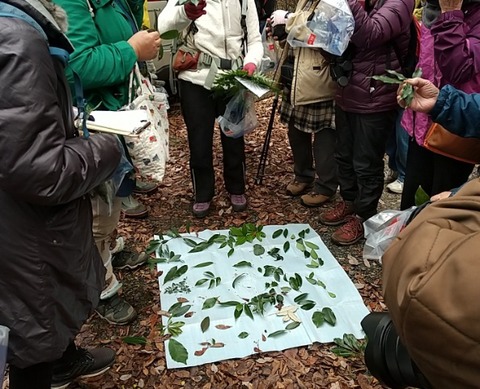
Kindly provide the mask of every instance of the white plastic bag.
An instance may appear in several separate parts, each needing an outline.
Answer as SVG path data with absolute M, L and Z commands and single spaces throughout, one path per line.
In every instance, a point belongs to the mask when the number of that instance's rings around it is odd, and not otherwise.
M 363 258 L 377 260 L 381 261 L 382 256 L 393 240 L 401 231 L 405 226 L 414 211 L 417 207 L 414 206 L 402 211 L 396 210 L 388 210 L 382 211 L 368 219 L 363 223 L 364 229 L 364 235 L 366 239 L 363 251 Z
M 255 108 L 255 98 L 253 94 L 243 87 L 237 94 L 235 94 L 227 104 L 225 112 L 223 116 L 219 116 L 217 120 L 223 133 L 230 137 L 237 138 L 247 134 L 254 130 L 258 124 Z
M 275 43 L 272 37 L 267 37 L 266 28 L 264 28 L 261 36 L 264 52 L 262 59 L 260 71 L 263 73 L 274 71 L 278 63 L 279 58 L 278 57 L 278 53 L 275 46 Z
M 129 154 L 136 169 L 141 176 L 145 178 L 159 183 L 162 182 L 165 173 L 166 163 L 169 158 L 169 125 L 167 113 L 168 105 L 168 97 L 166 93 L 153 86 L 150 81 L 141 75 L 137 65 L 132 73 L 131 82 L 131 95 L 136 96 L 124 109 L 129 110 L 134 110 L 139 109 L 146 110 L 149 122 L 151 123 L 147 128 L 140 132 L 138 137 L 130 136 L 125 136 L 125 139 Z
M 353 15 L 346 0 L 322 0 L 316 8 L 312 19 L 307 21 L 306 25 L 296 25 L 291 28 L 287 38 L 288 43 L 293 47 L 300 47 L 321 48 L 332 54 L 340 56 L 346 50 L 354 31 L 355 23 Z

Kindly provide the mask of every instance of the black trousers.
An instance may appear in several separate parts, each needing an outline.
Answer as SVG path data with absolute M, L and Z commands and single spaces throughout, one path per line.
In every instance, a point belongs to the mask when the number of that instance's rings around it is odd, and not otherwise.
M 395 122 L 397 115 L 397 110 L 368 114 L 345 112 L 337 104 L 336 109 L 336 124 L 337 142 L 335 152 L 335 157 L 337 162 L 340 193 L 344 200 L 353 202 L 355 213 L 363 219 L 367 219 L 377 213 L 377 206 L 383 190 L 384 178 L 384 164 L 383 160 L 387 140 L 395 129 Z
M 180 99 L 183 117 L 187 128 L 190 153 L 190 165 L 195 199 L 196 203 L 210 201 L 215 193 L 215 179 L 213 161 L 213 139 L 216 117 L 224 114 L 226 101 L 215 99 L 212 92 L 203 87 L 180 79 L 179 85 Z M 243 194 L 245 190 L 245 164 L 244 137 L 234 138 L 228 137 L 221 132 L 221 141 L 223 153 L 223 173 L 226 190 L 231 194 Z
M 331 196 L 335 194 L 338 185 L 337 170 L 334 154 L 335 143 L 336 139 L 335 130 L 331 128 L 325 128 L 313 134 L 298 130 L 293 126 L 293 116 L 288 125 L 288 136 L 294 160 L 294 170 L 295 178 L 298 182 L 309 183 L 314 182 L 314 191 L 325 196 Z
M 10 364 L 9 371 L 9 389 L 50 389 L 52 380 L 53 362 L 45 362 L 20 369 Z
M 403 210 L 415 205 L 415 193 L 420 185 L 426 192 L 430 196 L 456 188 L 466 182 L 473 169 L 474 165 L 463 162 L 437 154 L 421 146 L 412 138 L 410 138 L 408 148 L 405 181 L 401 201 L 401 209 Z

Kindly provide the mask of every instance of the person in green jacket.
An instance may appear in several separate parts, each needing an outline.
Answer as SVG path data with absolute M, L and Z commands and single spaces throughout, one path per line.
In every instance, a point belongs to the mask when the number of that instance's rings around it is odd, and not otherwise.
M 74 71 L 78 74 L 82 82 L 88 106 L 98 109 L 116 111 L 128 102 L 129 76 L 137 61 L 144 61 L 156 58 L 161 42 L 158 32 L 140 31 L 138 27 L 142 25 L 144 0 L 53 0 L 67 12 L 69 24 L 67 35 L 75 48 L 66 71 L 67 78 L 72 88 L 74 84 Z M 110 248 L 113 234 L 120 218 L 122 197 L 130 196 L 135 184 L 134 180 L 124 179 L 117 194 L 109 206 L 99 195 L 92 196 L 93 224 L 94 238 L 107 271 L 106 282 L 97 311 L 100 316 L 113 324 L 127 324 L 136 318 L 136 313 L 133 307 L 117 294 L 121 286 L 112 271 L 112 255 Z M 139 255 L 133 255 L 121 264 L 132 268 L 144 263 L 148 257 L 144 254 Z

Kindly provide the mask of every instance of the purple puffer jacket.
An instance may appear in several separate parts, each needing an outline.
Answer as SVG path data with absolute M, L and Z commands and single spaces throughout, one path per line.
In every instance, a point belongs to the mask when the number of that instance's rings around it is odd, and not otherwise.
M 467 93 L 480 92 L 480 3 L 468 3 L 463 6 L 463 11 L 453 11 L 440 14 L 430 30 L 422 25 L 421 35 L 420 58 L 418 65 L 422 70 L 422 77 L 431 81 L 439 87 L 449 84 Z M 409 109 L 404 112 L 402 119 L 402 125 L 409 134 L 414 137 L 418 145 L 423 145 L 426 134 L 432 122 L 428 115 L 420 113 L 414 113 Z
M 392 41 L 396 42 L 396 46 L 403 57 L 406 55 L 410 32 L 410 24 L 414 7 L 414 0 L 385 0 L 382 6 L 375 5 L 372 11 L 366 12 L 357 0 L 347 0 L 355 19 L 355 30 L 350 42 L 354 45 L 353 71 L 349 84 L 345 87 L 337 87 L 336 102 L 344 111 L 359 113 L 371 113 L 387 111 L 398 107 L 396 100 L 396 85 L 391 85 L 373 80 L 372 76 L 386 74 L 386 69 L 401 70 Z

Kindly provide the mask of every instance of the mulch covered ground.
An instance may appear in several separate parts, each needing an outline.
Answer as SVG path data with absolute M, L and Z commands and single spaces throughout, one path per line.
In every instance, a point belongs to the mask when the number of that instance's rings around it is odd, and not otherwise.
M 184 369 L 166 370 L 163 338 L 159 331 L 159 291 L 156 269 L 146 266 L 133 272 L 125 271 L 117 273 L 124 285 L 123 292 L 125 297 L 138 311 L 138 319 L 129 326 L 112 326 L 94 315 L 84 326 L 76 341 L 83 346 L 92 347 L 101 345 L 114 348 L 117 352 L 117 362 L 108 372 L 99 377 L 72 384 L 70 388 L 205 388 L 329 388 L 333 389 L 354 388 L 382 388 L 365 367 L 362 352 L 346 358 L 338 356 L 331 351 L 334 344 L 317 344 L 278 352 L 262 353 L 238 360 L 231 360 Z M 256 103 L 260 127 L 246 137 L 247 170 L 249 209 L 242 213 L 233 213 L 221 177 L 221 151 L 218 134 L 215 139 L 215 163 L 217 170 L 217 192 L 212 213 L 204 219 L 196 219 L 191 216 L 192 192 L 188 162 L 188 149 L 184 124 L 178 108 L 170 110 L 170 129 L 171 157 L 164 181 L 156 193 L 139 197 L 149 207 L 149 216 L 143 220 L 123 219 L 118 232 L 139 251 L 145 249 L 154 234 L 175 228 L 183 233 L 188 225 L 191 231 L 206 229 L 224 229 L 247 222 L 261 224 L 309 223 L 323 239 L 357 287 L 367 306 L 374 311 L 385 310 L 381 295 L 381 266 L 377 263 L 362 260 L 362 244 L 346 248 L 331 245 L 329 238 L 332 229 L 320 225 L 318 221 L 319 209 L 308 209 L 299 204 L 299 200 L 285 195 L 285 187 L 292 178 L 292 162 L 285 127 L 275 120 L 268 160 L 262 186 L 254 183 L 272 104 L 272 98 Z M 384 194 L 380 208 L 398 208 L 399 195 Z M 121 340 L 127 336 L 145 336 L 147 345 L 128 345 Z

